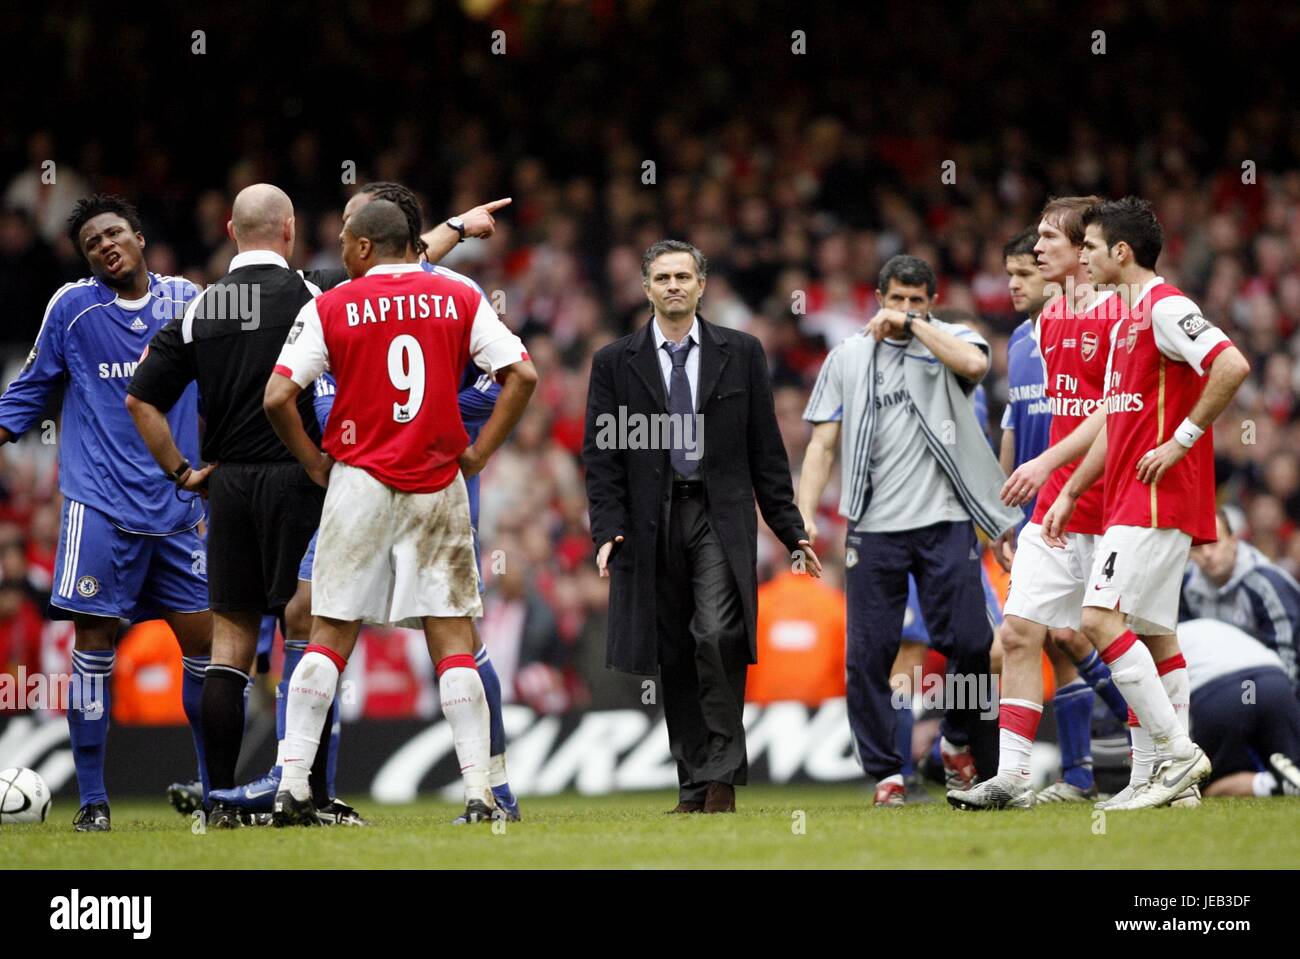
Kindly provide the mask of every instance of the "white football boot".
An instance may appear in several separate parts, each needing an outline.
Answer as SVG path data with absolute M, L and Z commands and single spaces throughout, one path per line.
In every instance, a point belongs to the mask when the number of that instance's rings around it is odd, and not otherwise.
M 1138 793 L 1146 788 L 1147 783 L 1143 782 L 1136 785 L 1132 783 L 1128 784 L 1118 793 L 1106 799 L 1100 800 L 1093 805 L 1097 809 L 1108 810 L 1123 805 L 1132 800 Z
M 1039 792 L 1036 797 L 1036 803 L 1044 804 L 1053 803 L 1073 803 L 1090 802 L 1096 800 L 1098 795 L 1095 783 L 1090 789 L 1086 791 L 1063 780 L 1058 780 Z
M 1185 791 L 1208 778 L 1212 770 L 1211 762 L 1202 749 L 1194 744 L 1192 753 L 1184 759 L 1168 759 L 1162 762 L 1145 788 L 1123 804 L 1113 804 L 1107 807 L 1114 811 L 1169 806 L 1175 799 L 1179 799 Z
M 996 775 L 966 790 L 951 790 L 946 794 L 949 804 L 958 809 L 970 811 L 983 810 L 994 810 L 1011 808 L 1026 809 L 1031 808 L 1035 802 L 1034 790 L 1026 783 L 1008 776 Z

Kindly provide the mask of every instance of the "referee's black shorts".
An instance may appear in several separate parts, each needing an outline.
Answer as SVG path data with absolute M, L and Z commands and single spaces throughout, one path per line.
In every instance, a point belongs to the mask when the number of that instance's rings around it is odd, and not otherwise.
M 218 612 L 278 613 L 296 592 L 298 567 L 310 540 L 319 525 L 325 490 L 312 481 L 298 463 L 220 464 L 211 474 L 209 485 L 209 527 L 207 545 L 207 568 L 211 609 Z

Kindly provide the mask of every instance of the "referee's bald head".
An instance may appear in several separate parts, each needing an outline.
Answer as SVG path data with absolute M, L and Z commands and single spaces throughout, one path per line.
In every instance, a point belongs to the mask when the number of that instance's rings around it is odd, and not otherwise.
M 269 183 L 256 183 L 245 188 L 236 195 L 228 229 L 240 250 L 269 249 L 288 255 L 292 248 L 294 236 L 294 214 L 291 200 L 283 190 Z
M 345 266 L 352 277 L 362 275 L 371 267 L 380 263 L 414 261 L 416 255 L 411 248 L 411 235 L 406 214 L 392 201 L 374 198 L 348 217 L 342 232 L 342 254 Z

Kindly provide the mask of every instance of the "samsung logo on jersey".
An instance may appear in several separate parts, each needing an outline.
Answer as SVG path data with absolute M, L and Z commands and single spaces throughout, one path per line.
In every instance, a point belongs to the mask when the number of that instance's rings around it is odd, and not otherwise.
M 889 393 L 877 396 L 875 400 L 875 408 L 878 410 L 891 408 L 910 400 L 910 395 L 906 388 Z
M 1013 403 L 1035 400 L 1043 396 L 1045 388 L 1044 384 L 1039 383 L 1020 386 L 1015 386 L 1010 388 L 1008 402 Z
M 364 300 L 359 304 L 351 302 L 345 304 L 348 326 L 352 327 L 367 323 L 385 322 L 391 318 L 399 321 L 432 318 L 459 319 L 455 300 L 451 296 L 440 294 L 418 293 L 394 297 L 383 296 Z
M 140 362 L 136 362 L 112 363 L 103 362 L 98 365 L 99 376 L 103 379 L 128 378 L 133 376 Z

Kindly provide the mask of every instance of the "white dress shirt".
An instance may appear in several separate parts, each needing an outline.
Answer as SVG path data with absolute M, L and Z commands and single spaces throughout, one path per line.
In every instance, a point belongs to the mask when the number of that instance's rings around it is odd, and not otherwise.
M 693 341 L 693 345 L 687 356 L 685 367 L 692 401 L 691 405 L 692 409 L 699 410 L 699 404 L 697 400 L 701 344 L 701 336 L 698 316 L 696 316 L 685 339 Z M 663 334 L 656 319 L 651 319 L 654 343 L 665 388 L 665 400 L 671 388 L 672 360 L 669 351 L 663 349 L 662 343 L 672 342 Z

